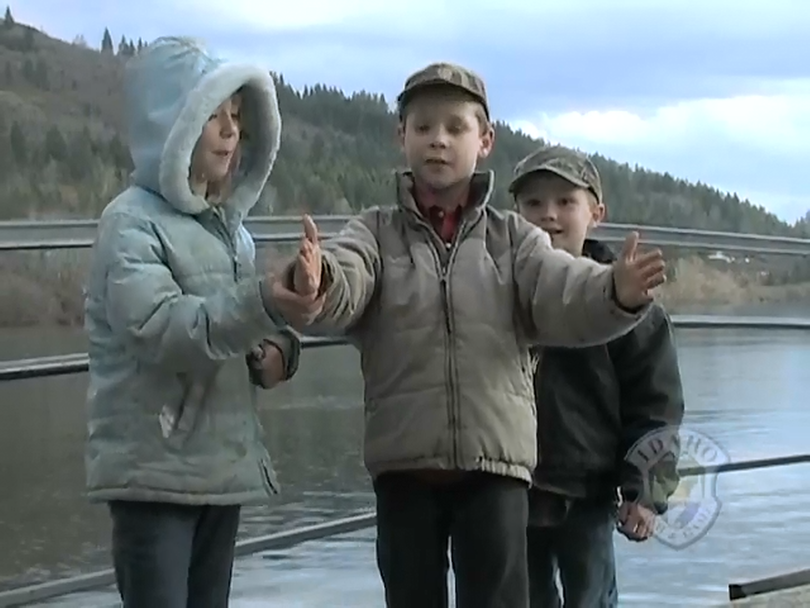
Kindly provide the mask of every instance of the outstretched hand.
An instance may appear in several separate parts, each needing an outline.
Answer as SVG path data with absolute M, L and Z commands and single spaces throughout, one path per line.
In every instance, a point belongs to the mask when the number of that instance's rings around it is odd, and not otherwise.
M 625 240 L 620 256 L 614 264 L 614 282 L 616 298 L 621 306 L 631 310 L 642 306 L 648 303 L 653 299 L 649 291 L 664 283 L 666 279 L 665 271 L 666 267 L 662 252 L 658 249 L 643 253 L 638 252 L 639 233 L 633 231 Z
M 295 263 L 293 284 L 295 292 L 304 297 L 320 292 L 322 272 L 322 259 L 317 226 L 309 215 L 303 215 L 303 222 L 304 233 L 302 237 L 297 258 Z
M 304 232 L 292 270 L 292 286 L 285 279 L 286 272 L 272 277 L 272 290 L 270 295 L 276 308 L 290 325 L 298 329 L 302 329 L 311 323 L 322 310 L 326 297 L 321 291 L 322 259 L 317 228 L 310 216 L 306 215 L 302 218 Z

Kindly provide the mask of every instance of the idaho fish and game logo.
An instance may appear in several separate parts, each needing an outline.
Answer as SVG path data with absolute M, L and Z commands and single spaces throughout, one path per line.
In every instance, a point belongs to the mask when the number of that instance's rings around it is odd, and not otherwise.
M 719 444 L 706 434 L 683 427 L 666 427 L 647 434 L 638 441 L 628 452 L 625 460 L 640 470 L 643 481 L 645 497 L 658 495 L 656 476 L 676 466 L 678 469 L 711 467 L 730 462 L 729 456 Z M 654 538 L 673 549 L 680 550 L 696 542 L 706 534 L 719 516 L 722 504 L 717 495 L 717 472 L 708 472 L 697 475 L 682 476 L 676 490 L 668 501 L 669 507 L 666 513 L 656 517 Z

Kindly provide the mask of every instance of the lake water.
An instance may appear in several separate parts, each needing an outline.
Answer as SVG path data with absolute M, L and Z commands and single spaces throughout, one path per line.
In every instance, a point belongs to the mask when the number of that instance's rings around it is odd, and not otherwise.
M 88 505 L 83 496 L 83 456 L 85 375 L 0 383 L 0 589 L 109 567 L 109 520 L 104 508 Z M 656 540 L 634 545 L 616 535 L 622 606 L 666 606 L 711 605 L 727 598 L 727 584 L 810 567 L 810 464 L 724 475 L 717 481 L 718 517 L 703 539 L 678 551 Z M 240 536 L 249 537 L 348 515 L 373 507 L 373 494 L 361 460 L 362 414 L 358 355 L 347 346 L 307 350 L 295 381 L 264 396 L 262 417 L 284 491 L 269 507 L 246 510 Z M 808 452 L 810 420 L 810 331 L 678 330 L 676 334 L 687 399 L 687 427 L 711 437 L 735 460 Z M 232 606 L 382 606 L 381 590 L 374 562 L 373 529 L 242 559 L 238 561 Z M 5 359 L 83 351 L 86 345 L 80 331 L 23 329 L 0 331 L 0 351 Z M 114 592 L 108 591 L 57 601 L 56 606 L 116 605 Z

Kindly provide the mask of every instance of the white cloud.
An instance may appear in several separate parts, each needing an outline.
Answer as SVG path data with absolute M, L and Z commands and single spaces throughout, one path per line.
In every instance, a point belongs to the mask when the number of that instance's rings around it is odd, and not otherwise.
M 175 0 L 171 3 L 174 9 L 188 10 L 230 25 L 241 23 L 247 26 L 266 29 L 291 29 L 330 24 L 336 24 L 362 15 L 374 7 L 368 0 L 344 0 L 340 2 L 329 2 L 325 0 L 297 0 L 293 2 L 268 2 L 261 0 L 231 0 L 224 2 L 217 0 Z
M 552 139 L 571 139 L 599 144 L 644 145 L 690 145 L 708 136 L 722 136 L 746 146 L 765 147 L 806 154 L 810 158 L 810 85 L 807 92 L 766 96 L 745 96 L 722 99 L 702 99 L 685 101 L 675 105 L 660 107 L 645 117 L 626 110 L 613 110 L 563 113 L 551 116 L 543 113 L 514 123 L 525 130 Z
M 343 0 L 336 2 L 325 0 L 296 0 L 292 2 L 267 2 L 263 0 L 231 0 L 225 3 L 218 0 L 174 0 L 170 3 L 175 8 L 194 11 L 219 20 L 230 26 L 240 24 L 252 29 L 263 29 L 268 31 L 302 29 L 315 26 L 349 24 L 360 20 L 364 23 L 386 23 L 397 24 L 403 19 L 421 19 L 433 4 L 423 0 L 417 0 L 406 5 L 388 4 L 373 0 Z
M 377 0 L 344 0 L 340 2 L 325 0 L 297 0 L 293 2 L 268 2 L 261 0 L 168 0 L 172 8 L 218 18 L 228 23 L 241 23 L 249 27 L 262 27 L 270 30 L 303 28 L 310 26 L 356 22 L 361 21 L 401 32 L 408 26 L 420 25 L 419 29 L 410 31 L 411 36 L 443 37 L 462 22 L 465 29 L 472 22 L 491 24 L 494 17 L 505 17 L 513 27 L 529 23 L 535 30 L 537 20 L 581 28 L 610 21 L 620 27 L 629 15 L 635 19 L 661 21 L 686 27 L 695 32 L 715 33 L 727 30 L 728 16 L 734 16 L 734 33 L 762 35 L 766 31 L 785 28 L 785 14 L 794 17 L 788 22 L 797 25 L 798 16 L 806 16 L 806 0 L 770 0 L 768 10 L 763 10 L 760 0 L 683 0 L 667 5 L 641 0 L 615 0 L 608 4 L 600 0 L 560 0 L 549 2 L 535 2 L 531 0 L 502 0 L 494 4 L 491 0 L 411 0 L 406 3 L 388 3 Z M 441 32 L 424 27 L 427 19 L 440 28 Z M 600 26 L 597 31 L 611 37 L 614 28 L 606 29 Z
M 623 109 L 570 112 L 552 115 L 542 113 L 510 122 L 530 135 L 600 153 L 627 162 L 640 164 L 658 170 L 666 170 L 679 176 L 727 187 L 791 221 L 803 215 L 808 207 L 807 191 L 800 176 L 807 173 L 810 160 L 810 82 L 785 83 L 780 91 L 768 96 L 741 96 L 722 99 L 697 99 L 661 107 L 644 115 Z

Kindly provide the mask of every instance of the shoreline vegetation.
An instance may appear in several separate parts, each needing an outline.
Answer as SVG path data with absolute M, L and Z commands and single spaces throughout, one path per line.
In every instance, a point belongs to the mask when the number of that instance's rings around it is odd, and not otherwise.
M 715 266 L 695 256 L 678 259 L 672 265 L 674 278 L 657 290 L 656 297 L 671 314 L 682 314 L 697 306 L 701 308 L 717 308 L 716 314 L 723 314 L 722 309 L 732 309 L 739 306 L 806 303 L 810 303 L 810 281 L 781 283 L 773 285 L 765 284 L 757 273 L 746 273 Z
M 90 257 L 90 251 L 10 252 L 0 258 L 0 278 L 4 286 L 0 293 L 0 327 L 60 326 L 65 327 L 81 327 L 83 317 L 83 286 Z M 741 305 L 764 304 L 786 304 L 810 302 L 810 282 L 764 285 L 755 273 L 746 273 L 717 267 L 696 256 L 673 260 L 670 281 L 656 291 L 656 297 L 672 315 L 685 312 L 696 307 L 726 309 Z M 263 248 L 264 254 L 273 267 L 280 267 L 294 252 L 294 246 L 273 249 Z

